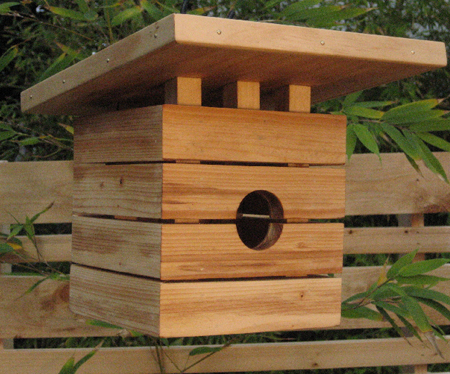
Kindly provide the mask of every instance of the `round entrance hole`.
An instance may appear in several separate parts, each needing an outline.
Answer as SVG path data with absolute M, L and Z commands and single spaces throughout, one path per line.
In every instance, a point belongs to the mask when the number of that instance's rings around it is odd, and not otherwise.
M 283 218 L 283 208 L 281 202 L 274 194 L 264 190 L 258 190 L 250 193 L 242 200 L 238 208 L 237 213 L 236 225 L 238 234 L 243 243 L 248 247 L 255 250 L 261 250 L 266 249 L 274 245 L 279 238 L 282 232 L 283 225 L 281 221 Z

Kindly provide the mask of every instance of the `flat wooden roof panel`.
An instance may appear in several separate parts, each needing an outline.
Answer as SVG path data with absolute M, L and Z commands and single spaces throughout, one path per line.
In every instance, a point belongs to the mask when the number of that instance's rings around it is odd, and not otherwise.
M 178 14 L 174 14 L 149 26 L 69 68 L 22 92 L 22 108 L 25 112 L 49 114 L 84 114 L 101 111 L 124 99 L 141 98 L 150 93 L 151 89 L 176 76 L 202 77 L 206 89 L 214 89 L 237 80 L 259 81 L 263 89 L 277 88 L 289 84 L 312 86 L 312 101 L 317 102 L 345 95 L 352 92 L 377 86 L 445 66 L 447 61 L 444 43 L 283 25 Z

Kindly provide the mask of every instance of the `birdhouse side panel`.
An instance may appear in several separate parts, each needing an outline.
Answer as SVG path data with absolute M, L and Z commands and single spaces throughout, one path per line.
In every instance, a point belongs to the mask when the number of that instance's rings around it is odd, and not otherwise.
M 72 262 L 89 266 L 155 278 L 161 278 L 160 266 L 161 262 L 161 224 L 144 222 L 76 216 L 72 220 Z

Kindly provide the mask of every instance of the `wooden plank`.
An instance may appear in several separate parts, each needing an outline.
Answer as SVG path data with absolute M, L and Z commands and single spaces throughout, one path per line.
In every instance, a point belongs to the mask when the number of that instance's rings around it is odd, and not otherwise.
M 72 246 L 72 235 L 68 234 L 62 235 L 39 235 L 35 236 L 37 246 L 44 260 L 48 262 L 63 262 L 70 261 L 70 253 Z M 17 250 L 19 255 L 8 255 L 2 256 L 2 261 L 11 263 L 30 262 L 39 262 L 36 249 L 31 241 L 27 237 L 19 236 L 16 238 L 22 241 L 23 249 Z
M 422 228 L 386 227 L 369 228 L 348 228 L 344 229 L 344 254 L 394 253 L 400 253 L 405 254 L 416 248 L 420 248 L 420 252 L 425 253 L 444 253 L 450 251 L 450 227 L 427 226 Z M 38 247 L 42 253 L 45 260 L 50 261 L 62 262 L 71 260 L 72 235 L 68 234 L 64 235 L 52 235 L 36 236 Z M 22 241 L 24 245 L 24 256 L 35 258 L 36 254 L 35 250 L 31 243 L 24 237 L 19 237 Z M 5 261 L 13 263 L 22 262 L 24 258 L 19 258 L 15 256 L 2 257 Z
M 299 168 L 252 166 L 181 164 L 137 164 L 133 165 L 80 165 L 75 167 L 74 206 L 73 211 L 79 214 L 94 214 L 165 219 L 187 218 L 204 219 L 235 219 L 237 209 L 246 195 L 256 190 L 266 190 L 278 197 L 283 207 L 285 218 L 334 218 L 343 216 L 344 206 L 345 170 L 336 168 Z
M 26 162 L 0 163 L 0 196 L 2 196 L 0 211 L 0 223 L 5 224 L 12 223 L 16 223 L 13 217 L 17 218 L 20 222 L 24 222 L 26 214 L 30 217 L 41 211 L 53 202 L 53 207 L 47 212 L 39 217 L 37 223 L 71 222 L 72 188 L 72 163 L 65 161 L 53 161 L 49 162 Z
M 398 366 L 408 364 L 447 363 L 450 356 L 449 345 L 439 340 L 438 344 L 445 358 L 435 354 L 433 350 L 415 340 L 410 343 L 401 338 L 392 339 L 355 339 L 344 341 L 319 341 L 315 342 L 236 344 L 213 355 L 190 369 L 188 373 L 220 373 L 292 370 L 309 370 L 360 367 Z M 80 369 L 80 373 L 87 374 L 156 374 L 161 372 L 156 359 L 155 347 L 132 347 L 130 348 L 102 348 L 85 364 Z M 73 356 L 76 362 L 90 352 L 91 348 L 79 349 L 23 349 L 4 352 L 0 352 L 0 361 L 5 372 L 12 374 L 40 374 L 57 373 L 68 359 Z M 196 361 L 200 356 L 189 357 L 189 353 L 197 346 L 173 346 L 163 350 L 170 358 L 165 357 L 164 364 L 166 373 L 179 373 L 171 360 L 182 368 Z
M 223 89 L 223 106 L 227 108 L 253 109 L 256 110 L 260 109 L 260 82 L 241 81 L 237 81 L 226 85 Z
M 346 215 L 355 215 L 401 214 L 446 212 L 450 210 L 450 186 L 440 179 L 426 168 L 422 167 L 423 177 L 412 168 L 404 155 L 399 153 L 383 154 L 380 162 L 376 156 L 368 154 L 352 158 L 348 164 L 346 178 Z M 442 164 L 447 173 L 450 173 L 450 153 L 441 152 L 435 154 Z
M 362 228 L 346 228 L 344 232 L 344 254 L 351 254 L 388 253 L 401 253 L 405 254 L 413 250 L 419 248 L 420 253 L 444 253 L 450 251 L 450 227 L 446 226 L 441 227 L 437 226 L 429 226 L 427 227 L 380 227 L 372 228 L 368 227 Z
M 157 336 L 160 334 L 160 298 L 161 286 L 160 282 L 151 279 L 129 276 L 117 273 L 103 271 L 76 265 L 71 265 L 70 309 L 74 312 L 89 318 L 108 322 L 116 325 Z
M 340 324 L 340 298 L 341 280 L 337 278 L 285 279 L 232 281 L 184 282 L 162 282 L 73 265 L 71 275 L 70 303 L 72 310 L 91 318 L 103 320 L 135 330 L 164 337 L 215 335 L 269 331 L 320 328 Z
M 161 224 L 131 221 L 73 216 L 73 233 L 72 262 L 90 266 L 157 278 L 161 277 L 160 267 L 161 259 Z
M 165 83 L 165 104 L 189 105 L 198 106 L 202 105 L 202 83 L 201 78 L 176 77 Z
M 342 116 L 311 114 L 278 113 L 269 111 L 241 110 L 221 108 L 191 107 L 166 105 L 162 107 L 151 107 L 128 110 L 81 118 L 75 125 L 75 163 L 154 161 L 171 160 L 193 160 L 239 162 L 258 162 L 324 164 L 345 164 L 345 142 L 346 118 Z
M 69 283 L 49 280 L 42 283 L 31 293 L 25 294 L 41 277 L 29 276 L 0 276 L 0 338 L 39 338 L 90 336 L 112 336 L 118 334 L 117 330 L 86 325 L 86 318 L 73 314 L 68 308 L 69 298 Z
M 178 14 L 173 14 L 153 24 L 41 83 L 25 91 L 22 95 L 22 109 L 27 112 L 53 114 L 85 114 L 90 111 L 107 110 L 111 103 L 135 96 L 145 96 L 150 89 L 178 76 L 195 77 L 201 76 L 207 88 L 218 88 L 239 80 L 261 82 L 262 87 L 280 87 L 289 84 L 312 87 L 312 99 L 314 103 L 408 77 L 447 65 L 444 43 L 300 27 Z
M 76 315 L 69 311 L 69 303 L 67 295 L 67 283 L 49 280 L 44 282 L 34 291 L 26 296 L 22 295 L 35 283 L 42 278 L 38 277 L 19 277 L 5 276 L 0 278 L 0 338 L 7 338 L 21 337 L 26 338 L 62 337 L 79 336 L 111 336 L 117 334 L 117 330 L 88 326 L 85 322 L 86 318 Z M 359 292 L 365 291 L 379 276 L 381 268 L 377 267 L 357 267 L 353 268 L 344 268 L 342 279 L 342 298 L 344 299 Z M 342 319 L 341 324 L 334 329 L 355 329 L 388 327 L 388 324 L 365 320 Z M 435 289 L 450 295 L 450 285 L 444 282 Z M 435 274 L 446 277 L 450 277 L 450 270 L 447 266 Z M 433 319 L 442 324 L 449 324 L 446 320 L 438 316 L 434 312 L 430 312 Z
M 237 233 L 235 224 L 162 224 L 143 222 L 132 222 L 83 217 L 74 217 L 73 228 L 73 245 L 72 260 L 76 263 L 99 268 L 169 280 L 220 278 L 268 277 L 285 276 L 289 277 L 342 272 L 342 234 L 343 228 L 341 224 L 285 224 L 280 239 L 271 247 L 265 250 L 253 250 L 244 245 Z

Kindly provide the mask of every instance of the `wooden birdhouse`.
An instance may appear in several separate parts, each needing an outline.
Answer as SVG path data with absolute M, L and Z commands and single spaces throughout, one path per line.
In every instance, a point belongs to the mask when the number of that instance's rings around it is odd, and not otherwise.
M 71 271 L 70 306 L 73 312 L 160 337 L 192 336 L 322 328 L 340 323 L 341 278 L 328 275 L 342 272 L 343 224 L 335 221 L 345 215 L 345 149 L 346 117 L 310 113 L 311 104 L 421 73 L 445 65 L 445 47 L 440 43 L 179 14 L 171 15 L 33 87 L 21 94 L 24 112 L 78 115 L 75 126 L 73 221 L 73 263 Z

